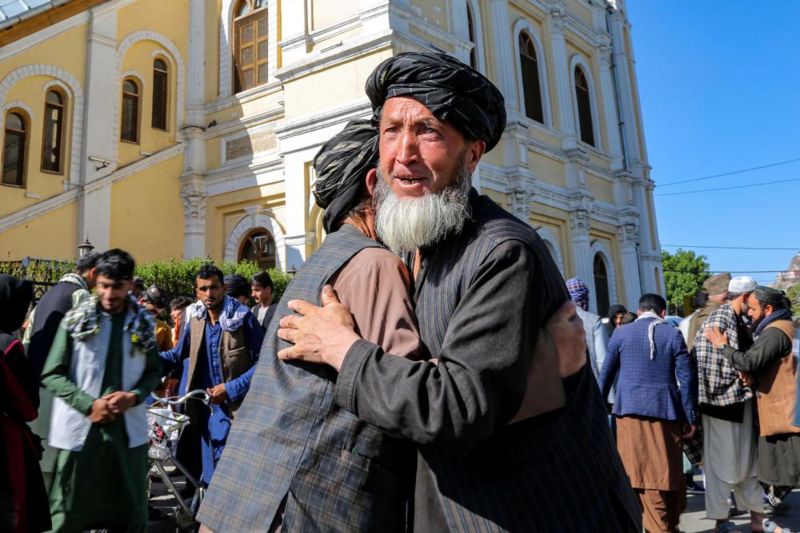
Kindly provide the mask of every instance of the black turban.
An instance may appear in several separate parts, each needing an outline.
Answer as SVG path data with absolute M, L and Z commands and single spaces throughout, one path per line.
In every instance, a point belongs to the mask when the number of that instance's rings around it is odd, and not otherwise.
M 754 291 L 754 295 L 758 301 L 765 305 L 782 306 L 786 294 L 780 290 L 765 286 L 757 286 Z
M 379 119 L 382 106 L 388 98 L 406 96 L 419 101 L 440 120 L 449 122 L 471 139 L 479 139 L 485 141 L 487 153 L 499 142 L 506 124 L 506 115 L 503 95 L 493 83 L 475 69 L 446 54 L 409 52 L 399 54 L 384 61 L 376 68 L 367 80 L 366 90 L 374 111 L 374 121 Z
M 318 206 L 324 209 L 323 223 L 326 233 L 335 232 L 340 227 L 343 217 L 361 202 L 366 192 L 365 176 L 369 170 L 376 167 L 378 161 L 377 130 L 369 120 L 355 120 L 348 123 L 342 131 L 324 144 L 314 158 L 313 163 L 317 176 L 313 192 Z

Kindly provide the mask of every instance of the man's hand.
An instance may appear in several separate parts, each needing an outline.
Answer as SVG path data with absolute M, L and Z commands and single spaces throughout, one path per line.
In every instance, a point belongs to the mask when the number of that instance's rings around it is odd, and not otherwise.
M 288 303 L 289 308 L 299 314 L 287 316 L 281 319 L 278 334 L 280 338 L 295 345 L 278 352 L 278 357 L 283 360 L 296 360 L 328 364 L 338 371 L 349 349 L 360 338 L 354 331 L 353 318 L 347 307 L 340 303 L 331 285 L 326 285 L 322 291 L 321 301 L 324 306 L 318 307 L 304 300 L 293 300 Z
M 683 432 L 682 439 L 691 439 L 695 435 L 697 427 L 695 424 L 690 424 L 684 423 L 683 428 Z
M 227 394 L 224 383 L 223 383 L 207 389 L 207 393 L 209 394 L 210 398 L 210 402 L 213 404 L 221 404 L 227 400 Z
M 742 384 L 746 387 L 752 387 L 755 383 L 753 377 L 749 374 L 745 372 L 741 372 L 737 371 L 738 376 Z
M 104 424 L 113 421 L 116 417 L 114 413 L 110 408 L 108 400 L 104 398 L 100 398 L 93 401 L 88 417 L 91 422 L 94 423 Z
M 102 399 L 107 400 L 109 408 L 114 415 L 118 415 L 123 413 L 136 404 L 137 398 L 135 394 L 131 392 L 121 391 L 116 391 L 102 397 Z
M 568 299 L 550 319 L 545 327 L 552 337 L 555 343 L 559 357 L 560 365 L 559 364 L 561 378 L 567 377 L 578 372 L 587 363 L 587 348 L 584 329 L 582 321 L 577 314 L 575 303 Z
M 727 334 L 722 332 L 720 329 L 709 325 L 704 330 L 704 334 L 707 339 L 712 343 L 715 348 L 721 349 L 728 345 L 728 341 Z

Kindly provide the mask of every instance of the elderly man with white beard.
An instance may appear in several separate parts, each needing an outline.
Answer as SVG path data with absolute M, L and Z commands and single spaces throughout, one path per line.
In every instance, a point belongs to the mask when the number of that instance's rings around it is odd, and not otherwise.
M 413 361 L 387 355 L 381 347 L 360 337 L 344 319 L 347 310 L 333 300 L 321 308 L 298 300 L 288 305 L 303 316 L 284 316 L 278 335 L 295 345 L 278 353 L 282 359 L 328 364 L 339 372 L 334 391 L 336 403 L 365 421 L 419 445 L 413 514 L 414 531 L 641 531 L 641 515 L 607 428 L 605 407 L 585 358 L 560 360 L 541 346 L 548 342 L 544 323 L 569 298 L 562 278 L 536 231 L 472 189 L 469 178 L 482 156 L 499 142 L 505 125 L 504 99 L 496 87 L 477 71 L 444 54 L 405 53 L 384 61 L 366 83 L 379 133 L 379 179 L 373 188 L 377 206 L 376 227 L 380 240 L 397 253 L 406 254 L 415 278 L 414 297 L 421 337 L 433 360 Z
M 276 351 L 285 345 L 276 338 L 277 320 L 272 320 L 249 391 L 236 416 L 228 441 L 198 516 L 203 525 L 200 531 L 407 531 L 407 507 L 413 494 L 415 449 L 412 442 L 401 439 L 359 419 L 333 402 L 333 385 L 337 377 L 333 369 L 297 362 L 285 363 L 276 358 Z M 318 205 L 325 209 L 323 223 L 328 235 L 322 246 L 304 264 L 293 279 L 275 313 L 278 319 L 290 313 L 285 302 L 287 298 L 317 298 L 324 284 L 331 283 L 342 300 L 350 307 L 348 315 L 364 338 L 373 340 L 394 354 L 418 358 L 426 355 L 419 339 L 409 286 L 411 277 L 399 257 L 376 243 L 371 196 L 376 177 L 377 131 L 367 120 L 349 122 L 345 129 L 325 144 L 313 161 L 317 176 L 313 191 Z M 577 360 L 585 350 L 580 323 L 567 320 L 575 311 L 564 305 L 547 325 L 559 350 Z

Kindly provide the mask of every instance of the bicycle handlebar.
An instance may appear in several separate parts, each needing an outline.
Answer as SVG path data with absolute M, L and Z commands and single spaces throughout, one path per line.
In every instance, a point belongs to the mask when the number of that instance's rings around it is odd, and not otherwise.
M 157 396 L 153 393 L 150 394 L 152 396 L 162 403 L 170 405 L 182 405 L 191 399 L 198 400 L 207 405 L 210 403 L 210 396 L 204 389 L 197 389 L 192 391 L 191 391 L 182 396 L 162 397 Z

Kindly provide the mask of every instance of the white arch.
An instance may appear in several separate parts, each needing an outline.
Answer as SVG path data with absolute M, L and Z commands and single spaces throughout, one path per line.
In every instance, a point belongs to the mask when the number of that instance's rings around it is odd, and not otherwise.
M 233 38 L 232 31 L 234 11 L 239 0 L 222 0 L 219 46 L 219 85 L 221 97 L 234 95 L 233 82 Z M 275 32 L 268 32 L 268 83 L 273 82 L 277 57 L 277 40 L 274 35 Z M 268 25 L 269 29 L 276 28 L 278 24 L 277 15 L 277 4 L 275 0 L 268 0 L 266 7 L 268 11 Z
M 486 65 L 484 53 L 484 42 L 482 30 L 482 20 L 479 2 L 476 0 L 465 0 L 467 5 L 466 13 L 471 12 L 472 14 L 473 27 L 475 34 L 475 42 L 473 43 L 475 47 L 477 63 L 476 67 L 479 72 L 486 73 Z M 468 20 L 466 20 L 464 24 L 468 24 Z
M 600 127 L 596 88 L 593 79 L 593 72 L 589 63 L 580 54 L 576 54 L 571 57 L 569 64 L 569 70 L 570 82 L 573 110 L 575 118 L 576 136 L 580 141 L 580 121 L 575 90 L 575 68 L 580 66 L 587 80 L 589 87 L 589 92 L 593 131 L 595 142 L 594 148 L 598 150 L 602 150 L 602 141 L 600 133 Z
M 285 270 L 286 251 L 285 250 L 285 234 L 283 228 L 271 211 L 266 210 L 264 211 L 247 213 L 234 227 L 227 239 L 224 257 L 227 261 L 234 262 L 238 260 L 237 254 L 243 239 L 248 233 L 254 229 L 263 228 L 270 232 L 273 237 L 275 242 L 276 268 Z
M 175 132 L 176 138 L 179 138 L 183 121 L 185 105 L 184 99 L 185 73 L 185 64 L 178 48 L 170 39 L 159 33 L 148 30 L 134 32 L 126 36 L 118 45 L 116 54 L 117 58 L 116 73 L 117 71 L 116 95 L 114 107 L 114 120 L 113 153 L 117 153 L 120 135 L 121 99 L 121 84 L 124 76 L 120 72 L 125 56 L 130 48 L 139 41 L 152 41 L 161 45 L 167 51 L 161 50 L 161 55 L 171 63 L 170 67 L 175 71 L 176 87 L 175 116 L 176 123 Z M 140 80 L 144 83 L 144 77 L 138 76 Z
M 80 84 L 74 76 L 62 68 L 53 65 L 39 64 L 33 64 L 21 67 L 6 75 L 0 83 L 0 107 L 5 107 L 5 101 L 9 91 L 16 83 L 25 78 L 33 76 L 45 76 L 50 77 L 60 82 L 68 97 L 72 102 L 71 124 L 72 122 L 69 181 L 73 183 L 80 183 L 80 154 L 82 145 L 83 125 L 84 95 Z M 4 142 L 2 129 L 0 129 L 0 146 Z
M 619 302 L 617 290 L 616 273 L 616 269 L 610 249 L 606 243 L 596 239 L 590 245 L 591 254 L 592 270 L 595 256 L 599 253 L 606 267 L 609 290 L 609 306 Z M 590 280 L 583 280 L 589 283 L 592 291 L 592 298 L 590 298 L 590 305 L 594 312 L 597 312 L 596 288 L 594 284 L 594 275 Z
M 522 68 L 520 56 L 519 41 L 520 33 L 524 31 L 530 36 L 536 49 L 538 70 L 543 109 L 544 120 L 545 126 L 553 127 L 551 104 L 550 106 L 549 86 L 547 74 L 545 50 L 543 46 L 539 29 L 530 23 L 528 19 L 521 18 L 516 21 L 513 27 L 513 33 L 514 59 L 516 68 L 515 73 L 515 78 L 517 82 L 517 91 L 520 96 L 518 100 L 520 113 L 525 115 L 524 102 L 524 90 L 522 76 Z
M 33 109 L 26 103 L 22 101 L 18 100 L 14 100 L 7 103 L 2 107 L 2 119 L 3 121 L 7 112 L 12 109 L 20 109 L 24 110 L 27 115 L 29 120 L 33 120 L 35 115 Z
M 564 269 L 563 257 L 560 250 L 560 246 L 558 237 L 553 229 L 548 227 L 537 227 L 536 231 L 542 240 L 549 245 L 548 247 L 559 270 L 563 276 L 565 274 Z

